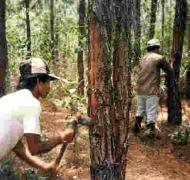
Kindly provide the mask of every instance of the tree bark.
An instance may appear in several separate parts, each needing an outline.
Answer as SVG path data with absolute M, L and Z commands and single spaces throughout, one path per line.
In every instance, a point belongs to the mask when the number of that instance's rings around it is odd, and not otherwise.
M 152 39 L 154 37 L 155 31 L 156 16 L 156 12 L 157 8 L 158 0 L 151 0 L 151 7 L 150 22 L 149 37 L 149 39 Z
M 189 101 L 190 99 L 190 69 L 187 69 L 185 76 L 185 91 L 186 97 Z
M 173 34 L 172 48 L 171 53 L 172 61 L 174 72 L 174 77 L 176 85 L 174 86 L 173 90 L 169 91 L 168 94 L 168 122 L 170 123 L 177 124 L 181 124 L 182 120 L 181 113 L 181 104 L 179 96 L 179 89 L 178 85 L 180 72 L 181 61 L 183 49 L 184 35 L 186 23 L 187 13 L 187 1 L 185 0 L 176 0 L 175 17 L 174 21 Z
M 25 0 L 26 15 L 26 26 L 27 40 L 27 56 L 26 57 L 27 59 L 31 57 L 31 37 L 30 22 L 30 18 L 29 14 L 30 10 L 30 0 Z
M 6 84 L 6 74 L 8 62 L 7 52 L 7 48 L 6 33 L 6 22 L 5 18 L 6 14 L 6 2 L 5 0 L 1 0 L 0 3 L 0 97 L 4 95 L 5 94 Z
M 78 84 L 79 82 L 78 90 L 78 94 L 79 94 L 83 95 L 84 93 L 84 47 L 85 31 L 85 0 L 80 0 L 79 3 L 79 41 L 78 46 L 79 46 L 77 62 L 78 68 Z
M 181 104 L 179 95 L 178 86 L 175 78 L 175 74 L 174 71 L 172 71 L 169 77 L 166 78 L 167 86 L 167 90 L 168 98 L 167 102 L 168 106 L 168 123 L 172 124 L 176 124 L 177 125 L 181 124 L 182 120 L 181 108 Z
M 90 51 L 89 74 L 89 85 L 88 94 L 89 98 L 88 113 L 93 119 L 95 126 L 90 131 L 90 148 L 91 164 L 90 168 L 91 172 L 91 180 L 99 179 L 103 178 L 101 174 L 105 171 L 110 174 L 114 169 L 114 165 L 117 173 L 118 169 L 117 164 L 113 164 L 114 160 L 112 156 L 113 156 L 111 151 L 114 147 L 113 146 L 115 142 L 115 138 L 112 132 L 112 125 L 113 117 L 111 117 L 112 112 L 111 105 L 111 97 L 110 93 L 111 89 L 111 80 L 109 75 L 111 74 L 109 67 L 110 67 L 108 59 L 108 54 L 107 49 L 105 44 L 105 40 L 101 31 L 101 28 L 95 16 L 90 18 L 89 26 L 90 34 L 89 33 L 90 43 Z M 109 176 L 108 174 L 104 176 Z
M 177 82 L 179 80 L 181 61 L 183 49 L 184 35 L 186 26 L 187 14 L 187 1 L 185 0 L 176 0 L 175 16 L 173 30 L 173 38 L 172 45 L 171 56 L 173 59 L 173 65 L 175 73 L 176 78 Z
M 94 125 L 90 130 L 90 150 L 91 164 L 90 168 L 92 180 L 125 180 L 125 171 L 127 162 L 126 158 L 128 147 L 127 138 L 129 121 L 130 99 L 130 67 L 131 48 L 130 35 L 132 21 L 129 17 L 131 18 L 132 0 L 114 1 L 111 3 L 105 0 L 101 1 L 98 0 L 94 1 L 90 1 L 90 8 L 89 33 L 89 48 L 90 52 L 89 66 L 88 107 L 88 114 L 94 120 Z

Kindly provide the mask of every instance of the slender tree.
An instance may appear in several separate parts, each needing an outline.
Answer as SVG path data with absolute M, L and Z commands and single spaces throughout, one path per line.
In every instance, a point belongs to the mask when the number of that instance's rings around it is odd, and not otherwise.
M 79 12 L 78 10 L 79 14 L 79 41 L 78 46 L 79 46 L 77 62 L 78 68 L 78 82 L 79 84 L 78 89 L 78 93 L 80 94 L 84 94 L 84 47 L 85 31 L 85 0 L 79 0 Z
M 163 0 L 161 1 L 162 7 L 162 24 L 161 37 L 161 44 L 162 52 L 163 54 L 164 42 L 163 44 L 164 40 L 164 33 L 165 19 L 165 0 Z
M 155 31 L 156 16 L 156 12 L 157 8 L 158 0 L 151 0 L 151 6 L 150 21 L 149 35 L 149 39 L 152 39 L 154 37 Z
M 50 0 L 50 41 L 51 39 L 50 44 L 51 57 L 53 61 L 55 58 L 55 30 L 54 25 L 55 27 L 54 23 L 55 24 L 54 7 L 54 0 Z
M 5 81 L 6 75 L 8 61 L 7 54 L 7 49 L 6 32 L 6 22 L 5 17 L 6 13 L 6 2 L 5 0 L 1 0 L 0 3 L 0 97 L 4 95 L 5 94 L 6 84 L 6 79 Z
M 94 126 L 90 130 L 90 147 L 91 165 L 90 167 L 92 180 L 102 179 L 107 180 L 113 179 L 118 180 L 125 180 L 126 159 L 127 149 L 128 149 L 127 140 L 129 119 L 130 99 L 130 72 L 131 44 L 130 40 L 131 34 L 131 19 L 132 0 L 125 0 L 108 2 L 107 0 L 90 0 L 89 3 L 90 10 L 89 27 L 89 66 L 88 107 L 88 113 L 92 118 L 94 122 Z
M 187 13 L 187 1 L 185 0 L 176 0 L 175 15 L 173 31 L 173 37 L 171 55 L 172 59 L 172 63 L 174 71 L 174 76 L 175 84 L 173 88 L 168 89 L 168 122 L 171 123 L 176 124 L 180 124 L 182 120 L 181 113 L 181 105 L 179 95 L 178 84 L 180 72 L 181 61 L 183 49 L 184 35 L 186 25 Z
M 31 56 L 31 35 L 30 22 L 30 18 L 29 14 L 30 10 L 30 0 L 26 0 L 24 1 L 25 5 L 26 13 L 26 17 L 25 22 L 26 20 L 26 26 L 27 40 L 27 58 L 30 58 Z
M 140 44 L 141 38 L 141 24 L 140 20 L 141 14 L 141 0 L 134 0 L 134 4 L 133 8 L 134 18 L 133 24 L 134 32 L 134 49 L 133 47 L 134 51 L 134 65 L 137 65 L 140 57 L 141 55 L 141 42 Z

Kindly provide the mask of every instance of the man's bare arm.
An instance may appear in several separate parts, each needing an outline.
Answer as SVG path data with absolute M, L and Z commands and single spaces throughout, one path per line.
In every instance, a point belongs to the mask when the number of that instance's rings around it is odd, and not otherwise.
M 169 63 L 167 62 L 165 58 L 164 58 L 159 62 L 158 66 L 163 69 L 163 70 L 167 75 L 168 77 L 173 71 Z
M 74 128 L 72 127 L 68 128 L 63 132 L 60 132 L 59 134 L 55 136 L 50 138 L 47 140 L 42 141 L 40 135 L 34 134 L 24 134 L 25 137 L 28 145 L 28 147 L 32 155 L 35 155 L 48 152 L 58 145 L 61 144 L 67 144 L 71 142 L 73 138 L 74 134 Z
M 19 158 L 20 158 L 26 162 L 30 165 L 43 171 L 48 171 L 53 172 L 55 173 L 58 167 L 55 162 L 47 163 L 43 161 L 37 157 L 36 156 L 32 156 L 32 155 L 29 150 L 26 144 L 25 144 L 21 141 L 19 141 L 15 148 L 13 150 Z

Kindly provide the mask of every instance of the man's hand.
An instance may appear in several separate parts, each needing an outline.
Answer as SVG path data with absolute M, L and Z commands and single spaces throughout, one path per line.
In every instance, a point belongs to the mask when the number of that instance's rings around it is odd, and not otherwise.
M 58 173 L 59 167 L 59 166 L 56 162 L 52 162 L 48 164 L 47 164 L 44 170 L 44 171 L 52 176 L 53 175 L 54 176 Z
M 72 142 L 74 135 L 74 129 L 70 127 L 66 129 L 66 130 L 62 132 L 58 132 L 59 135 L 62 142 L 63 143 L 67 144 Z
M 92 126 L 94 125 L 94 124 L 91 118 L 87 116 L 82 115 L 78 115 L 76 116 L 77 122 L 77 124 L 82 125 L 89 126 L 87 127 Z
M 71 126 L 72 124 L 73 128 L 74 128 L 79 125 L 89 126 L 88 127 L 95 125 L 94 124 L 91 118 L 87 116 L 81 115 L 76 115 L 76 116 L 69 118 L 68 117 L 67 125 L 70 125 Z

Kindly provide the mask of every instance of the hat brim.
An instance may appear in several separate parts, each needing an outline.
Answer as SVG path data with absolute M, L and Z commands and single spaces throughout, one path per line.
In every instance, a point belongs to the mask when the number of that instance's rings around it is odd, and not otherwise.
M 42 76 L 46 76 L 50 81 L 59 80 L 60 80 L 60 77 L 56 76 L 53 74 L 39 73 L 34 73 L 36 74 L 32 74 L 26 75 L 23 77 L 26 79 L 36 77 Z
M 160 45 L 155 45 L 151 46 L 147 46 L 146 49 L 154 47 L 160 48 Z
M 47 74 L 47 75 L 49 79 L 49 80 L 53 81 L 56 80 L 60 80 L 60 77 L 56 76 L 52 74 Z

